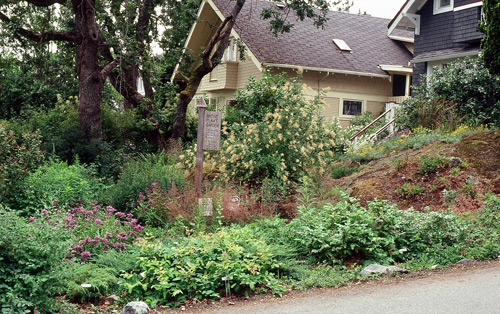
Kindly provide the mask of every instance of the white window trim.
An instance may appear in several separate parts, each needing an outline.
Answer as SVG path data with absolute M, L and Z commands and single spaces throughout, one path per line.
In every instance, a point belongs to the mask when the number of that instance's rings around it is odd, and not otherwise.
M 455 12 L 464 10 L 476 7 L 483 6 L 483 2 L 481 1 L 477 1 L 479 2 L 470 3 L 468 4 L 455 7 L 454 10 Z
M 450 0 L 450 5 L 445 7 L 440 7 L 440 1 L 442 0 L 434 0 L 434 6 L 433 13 L 434 15 L 443 13 L 450 12 L 454 10 L 454 0 Z
M 235 39 L 231 38 L 229 41 L 228 45 L 223 56 L 223 62 L 238 62 L 238 57 L 239 59 L 238 52 L 238 45 Z
M 350 98 L 340 98 L 339 107 L 339 117 L 348 118 L 354 118 L 358 117 L 362 115 L 366 112 L 366 102 L 365 100 Z M 344 101 L 352 101 L 361 102 L 361 114 L 359 115 L 345 115 L 343 112 L 344 105 Z

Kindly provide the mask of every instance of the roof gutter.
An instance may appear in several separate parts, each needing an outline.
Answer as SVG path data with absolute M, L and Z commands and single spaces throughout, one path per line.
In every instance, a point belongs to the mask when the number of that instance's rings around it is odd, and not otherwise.
M 460 58 L 470 56 L 475 56 L 479 55 L 481 51 L 469 51 L 471 52 L 466 52 L 453 54 L 447 55 L 430 57 L 426 58 L 418 59 L 414 59 L 409 62 L 412 63 L 412 64 L 426 62 L 439 61 L 443 60 Z
M 295 65 L 282 64 L 266 63 L 261 64 L 265 67 L 270 67 L 290 69 L 298 69 L 299 67 L 303 69 L 304 70 L 320 72 L 327 72 L 337 74 L 353 75 L 360 76 L 379 78 L 384 78 L 389 79 L 390 75 L 379 74 L 363 72 L 352 71 L 322 68 L 312 67 L 299 66 Z

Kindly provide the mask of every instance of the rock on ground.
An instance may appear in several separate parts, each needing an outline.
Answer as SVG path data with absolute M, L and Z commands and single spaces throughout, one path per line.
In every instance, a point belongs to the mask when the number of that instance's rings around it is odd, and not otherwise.
M 146 303 L 142 302 L 129 302 L 124 308 L 121 314 L 144 314 L 149 312 L 150 310 Z
M 371 275 L 372 274 L 376 274 L 391 275 L 395 273 L 407 273 L 409 272 L 405 269 L 395 266 L 385 266 L 377 264 L 371 264 L 363 269 L 360 273 L 360 275 L 365 276 Z

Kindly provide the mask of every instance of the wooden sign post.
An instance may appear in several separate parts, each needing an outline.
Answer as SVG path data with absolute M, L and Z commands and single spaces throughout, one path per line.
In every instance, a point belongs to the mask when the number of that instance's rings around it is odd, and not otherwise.
M 197 142 L 196 161 L 195 184 L 195 191 L 197 199 L 201 198 L 201 193 L 203 170 L 203 154 L 204 138 L 205 114 L 207 105 L 204 99 L 200 98 L 197 105 L 198 109 L 198 121 Z
M 207 105 L 204 99 L 200 98 L 197 105 L 198 109 L 198 122 L 197 143 L 196 162 L 195 185 L 195 190 L 197 198 L 200 199 L 202 194 L 201 194 L 203 171 L 203 151 L 208 150 L 220 150 L 220 142 L 221 122 L 222 116 L 221 112 L 211 111 L 206 111 Z

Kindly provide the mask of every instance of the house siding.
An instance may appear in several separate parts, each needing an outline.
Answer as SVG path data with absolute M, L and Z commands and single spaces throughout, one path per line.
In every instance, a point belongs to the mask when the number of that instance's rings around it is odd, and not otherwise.
M 262 76 L 262 73 L 253 61 L 252 61 L 248 55 L 245 61 L 237 62 L 225 62 L 220 64 L 213 70 L 214 74 L 205 76 L 202 80 L 197 93 L 217 93 L 225 89 L 238 89 L 245 88 L 251 75 L 259 80 Z M 216 79 L 210 80 L 211 77 Z
M 415 55 L 431 51 L 446 49 L 462 46 L 464 42 L 477 41 L 481 39 L 484 35 L 478 31 L 477 25 L 480 12 L 480 7 L 475 7 L 455 12 L 454 11 L 433 15 L 433 5 L 434 1 L 427 1 L 420 11 L 416 12 L 421 16 L 421 24 L 420 35 L 415 35 Z M 459 1 L 455 0 L 455 7 L 462 4 L 471 3 L 466 0 Z
M 416 13 L 421 16 L 420 31 L 420 35 L 415 35 L 415 56 L 425 52 L 450 48 L 457 46 L 453 39 L 454 11 L 433 15 L 433 5 L 434 1 L 430 0 Z
M 416 13 L 421 16 L 420 35 L 415 35 L 415 40 L 414 55 L 417 56 L 423 53 L 452 48 L 461 47 L 467 44 L 473 44 L 477 45 L 484 36 L 478 29 L 478 20 L 480 16 L 481 7 L 475 7 L 458 11 L 452 11 L 434 15 L 433 10 L 434 1 L 430 0 Z M 427 73 L 427 62 L 415 63 L 412 78 L 412 85 L 417 86 L 421 83 L 420 75 Z M 455 7 L 471 3 L 471 0 L 454 0 Z M 413 89 L 411 94 L 414 95 Z
M 454 34 L 453 38 L 455 43 L 461 43 L 472 42 L 481 40 L 485 35 L 479 31 L 478 26 L 478 21 L 480 17 L 481 7 L 475 7 L 468 9 L 464 10 L 455 12 L 454 21 Z
M 412 87 L 420 85 L 421 81 L 421 75 L 426 73 L 427 66 L 427 62 L 420 62 L 422 63 L 418 63 L 414 64 L 413 72 L 412 77 Z M 411 96 L 415 96 L 416 94 L 413 87 L 412 89 L 411 87 Z

